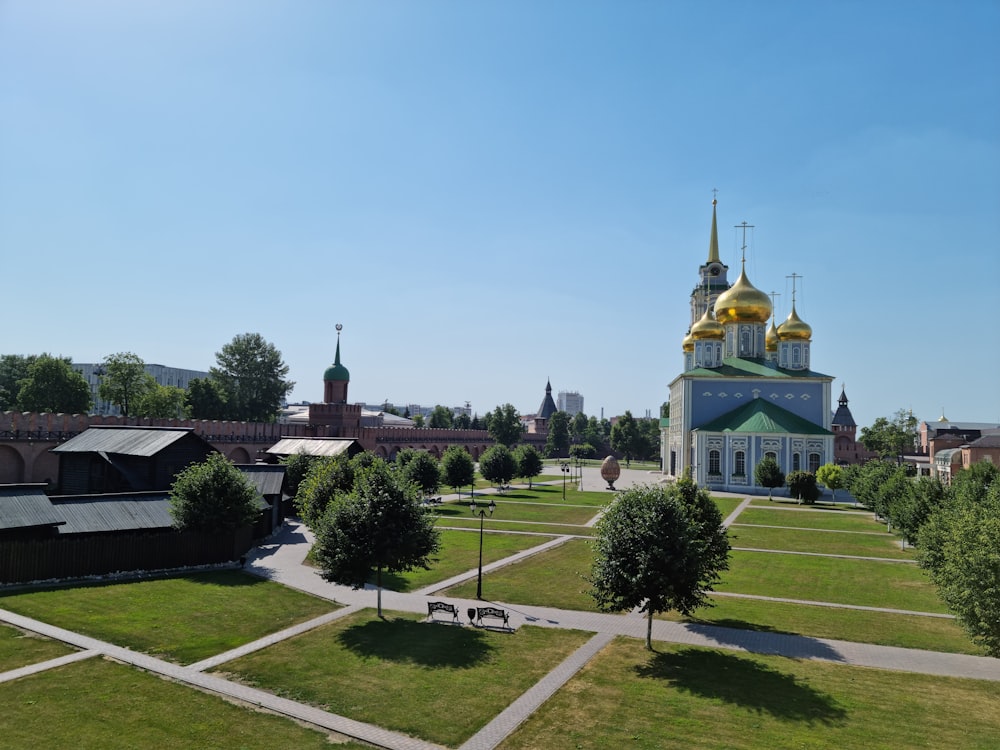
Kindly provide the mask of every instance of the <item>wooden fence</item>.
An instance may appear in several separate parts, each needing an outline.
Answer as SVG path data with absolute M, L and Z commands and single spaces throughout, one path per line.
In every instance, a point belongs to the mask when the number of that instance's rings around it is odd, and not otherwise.
M 251 529 L 247 527 L 233 532 L 213 535 L 188 531 L 165 530 L 65 536 L 40 539 L 5 539 L 0 542 L 0 583 L 22 583 L 55 579 L 67 579 L 124 572 L 168 569 L 227 562 L 239 559 L 252 546 Z

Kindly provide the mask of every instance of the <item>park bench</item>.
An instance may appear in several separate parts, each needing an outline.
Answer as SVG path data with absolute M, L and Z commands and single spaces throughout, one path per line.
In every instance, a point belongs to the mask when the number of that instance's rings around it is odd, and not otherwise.
M 459 615 L 458 608 L 452 604 L 444 602 L 428 602 L 428 618 L 433 619 L 434 613 L 439 612 L 447 613 L 452 615 L 453 621 L 458 621 Z
M 489 607 L 476 607 L 477 620 L 477 624 L 482 626 L 484 617 L 488 617 L 502 620 L 504 627 L 509 627 L 508 614 L 505 610 L 499 608 Z

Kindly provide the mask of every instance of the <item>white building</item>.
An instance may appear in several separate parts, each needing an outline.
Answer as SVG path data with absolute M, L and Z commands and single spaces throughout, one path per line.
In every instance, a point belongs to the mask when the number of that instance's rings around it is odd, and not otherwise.
M 574 416 L 579 413 L 584 412 L 584 397 L 579 392 L 575 392 L 560 391 L 557 396 L 557 407 L 559 411 L 565 412 L 571 416 Z

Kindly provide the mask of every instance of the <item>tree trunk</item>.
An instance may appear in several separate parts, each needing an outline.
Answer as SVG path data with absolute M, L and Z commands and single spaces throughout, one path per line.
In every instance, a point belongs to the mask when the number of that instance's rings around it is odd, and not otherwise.
M 376 578 L 377 592 L 377 616 L 382 619 L 382 597 L 381 568 L 380 564 L 377 568 Z
M 651 637 L 651 633 L 653 620 L 653 613 L 651 607 L 647 614 L 647 623 L 646 646 L 647 650 L 652 651 Z

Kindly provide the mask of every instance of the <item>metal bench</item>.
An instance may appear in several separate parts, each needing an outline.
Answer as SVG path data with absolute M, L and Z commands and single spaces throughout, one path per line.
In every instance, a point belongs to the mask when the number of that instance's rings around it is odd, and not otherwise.
M 459 617 L 459 612 L 457 607 L 453 604 L 442 602 L 428 602 L 428 618 L 434 619 L 433 615 L 437 612 L 443 612 L 452 615 L 453 622 L 458 621 Z
M 477 621 L 477 625 L 482 626 L 483 624 L 483 618 L 486 617 L 502 620 L 504 627 L 509 627 L 508 613 L 503 609 L 491 607 L 476 607 Z

